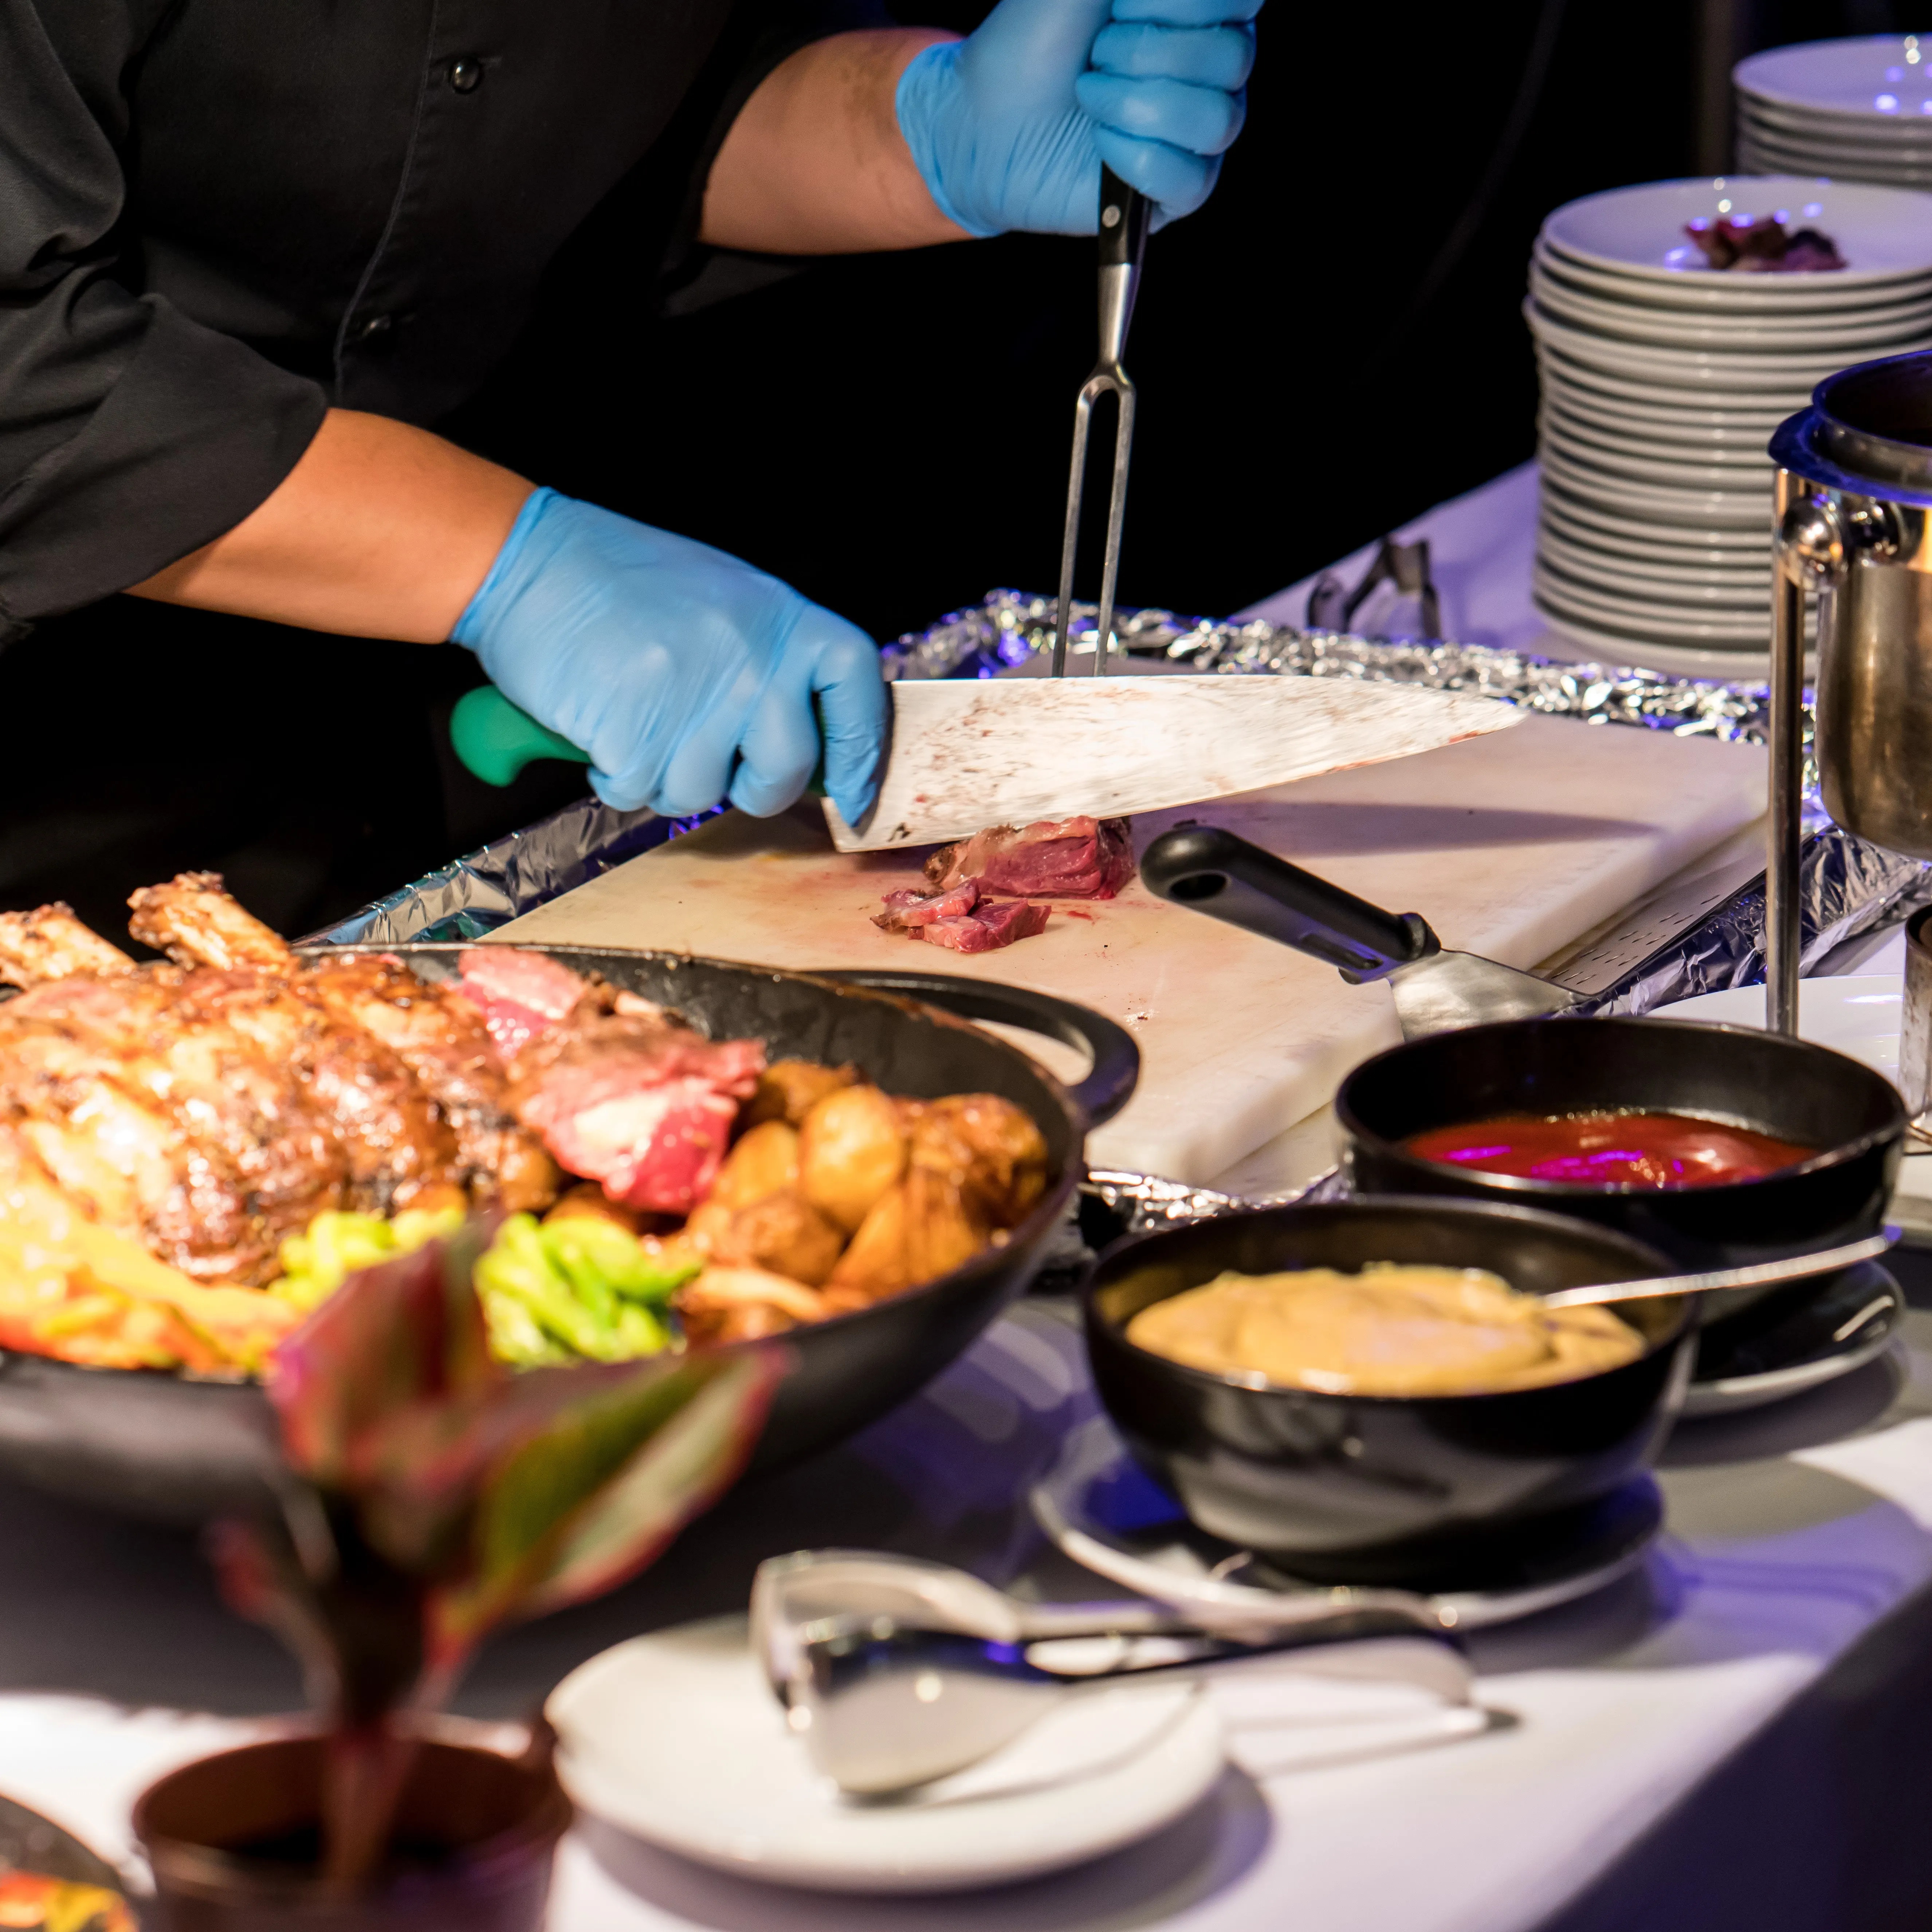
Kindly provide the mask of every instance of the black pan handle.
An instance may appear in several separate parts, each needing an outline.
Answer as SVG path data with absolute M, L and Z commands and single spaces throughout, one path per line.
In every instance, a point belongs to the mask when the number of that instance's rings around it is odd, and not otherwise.
M 1150 843 L 1141 862 L 1141 878 L 1155 895 L 1296 949 L 1336 968 L 1353 984 L 1375 980 L 1440 950 L 1440 942 L 1420 915 L 1389 914 L 1226 830 L 1198 823 L 1178 826 Z
M 1090 1073 L 1070 1090 L 1094 1125 L 1101 1124 L 1118 1114 L 1132 1095 L 1138 1081 L 1141 1057 L 1136 1042 L 1123 1028 L 1089 1007 L 1024 988 L 958 976 L 908 972 L 836 970 L 818 976 L 920 1000 L 962 1018 L 1009 1024 L 1057 1040 L 1089 1054 L 1093 1062 Z

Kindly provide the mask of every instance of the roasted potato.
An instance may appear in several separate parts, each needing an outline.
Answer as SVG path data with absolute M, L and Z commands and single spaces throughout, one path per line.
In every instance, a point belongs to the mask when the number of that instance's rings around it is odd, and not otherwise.
M 706 1197 L 705 1204 L 734 1210 L 747 1207 L 771 1194 L 796 1190 L 799 1184 L 800 1136 L 794 1127 L 778 1120 L 770 1120 L 754 1127 L 740 1138 L 727 1156 Z
M 848 1087 L 827 1095 L 812 1106 L 799 1132 L 799 1186 L 803 1197 L 836 1226 L 848 1234 L 858 1228 L 878 1201 L 905 1174 L 908 1159 L 907 1136 L 894 1102 L 874 1086 Z
M 948 1160 L 955 1144 L 963 1144 L 968 1153 L 968 1184 L 988 1219 L 998 1226 L 1012 1227 L 1025 1217 L 1044 1192 L 1048 1163 L 1048 1149 L 1034 1120 L 1019 1107 L 997 1095 L 980 1094 L 951 1096 L 926 1103 L 921 1123 L 914 1131 L 912 1160 L 920 1165 L 922 1131 L 929 1141 L 938 1142 L 943 1129 Z
M 754 1126 L 769 1121 L 782 1121 L 794 1127 L 800 1126 L 812 1106 L 830 1094 L 859 1084 L 859 1070 L 849 1065 L 833 1068 L 805 1060 L 779 1060 L 766 1068 L 740 1118 L 748 1126 Z
M 754 1339 L 780 1332 L 798 1324 L 818 1322 L 834 1312 L 823 1297 L 800 1282 L 761 1269 L 715 1265 L 677 1291 L 673 1301 L 688 1340 L 699 1346 Z
M 845 1234 L 796 1193 L 775 1192 L 731 1214 L 729 1222 L 711 1237 L 712 1252 L 720 1262 L 756 1267 L 817 1288 L 828 1278 L 845 1244 Z
M 636 1236 L 648 1231 L 656 1216 L 609 1199 L 599 1183 L 586 1180 L 572 1186 L 542 1218 L 545 1226 L 575 1216 L 604 1220 Z
M 930 1166 L 916 1166 L 874 1204 L 827 1279 L 827 1294 L 841 1309 L 887 1298 L 946 1274 L 987 1246 L 992 1232 L 968 1187 L 958 1178 Z

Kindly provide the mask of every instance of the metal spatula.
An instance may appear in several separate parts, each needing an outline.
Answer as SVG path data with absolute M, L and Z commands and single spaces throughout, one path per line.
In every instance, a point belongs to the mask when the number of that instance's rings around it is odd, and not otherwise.
M 1446 950 L 1420 915 L 1389 914 L 1224 830 L 1200 824 L 1178 826 L 1153 842 L 1141 860 L 1141 880 L 1156 895 L 1292 947 L 1337 968 L 1352 984 L 1388 980 L 1406 1040 L 1473 1024 L 1562 1012 L 1580 1004 L 1579 995 L 1550 982 L 1473 954 Z

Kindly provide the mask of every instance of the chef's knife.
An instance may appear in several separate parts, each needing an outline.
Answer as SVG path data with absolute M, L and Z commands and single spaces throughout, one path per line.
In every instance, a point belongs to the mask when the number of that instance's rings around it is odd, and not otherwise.
M 1142 881 L 1156 895 L 1292 947 L 1338 969 L 1352 983 L 1388 979 L 1406 1040 L 1478 1023 L 1554 1015 L 1579 1004 L 1579 996 L 1568 989 L 1479 956 L 1447 950 L 1420 914 L 1391 914 L 1219 827 L 1191 824 L 1176 827 L 1151 842 L 1140 862 Z
M 1062 679 L 908 680 L 890 683 L 891 737 L 877 804 L 860 828 L 850 827 L 827 800 L 826 819 L 839 851 L 856 852 L 942 842 L 999 824 L 1022 824 L 1076 814 L 1114 817 L 1206 800 L 1425 752 L 1519 724 L 1526 714 L 1492 700 L 1392 685 L 1262 674 Z M 532 757 L 586 757 L 486 686 L 464 695 L 452 720 L 452 740 L 464 764 L 488 782 L 506 784 Z

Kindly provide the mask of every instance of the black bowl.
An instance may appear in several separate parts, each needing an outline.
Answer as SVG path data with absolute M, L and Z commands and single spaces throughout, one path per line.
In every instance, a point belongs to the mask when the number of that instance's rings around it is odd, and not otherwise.
M 1443 1195 L 1543 1208 L 1614 1228 L 1658 1248 L 1686 1269 L 1738 1265 L 1854 1240 L 1880 1229 L 1895 1179 L 1906 1126 L 1905 1108 L 1890 1082 L 1857 1060 L 1821 1046 L 1752 1030 L 1684 1021 L 1555 1018 L 1509 1022 L 1432 1035 L 1388 1050 L 1361 1064 L 1343 1082 L 1336 1102 L 1352 1181 L 1363 1192 Z M 1517 1112 L 1551 1115 L 1595 1110 L 1674 1111 L 1720 1120 L 1821 1150 L 1814 1158 L 1758 1180 L 1679 1190 L 1593 1187 L 1484 1173 L 1417 1156 L 1402 1143 L 1422 1132 Z M 1705 1297 L 1701 1318 L 1714 1321 L 1774 1291 L 1750 1290 Z
M 710 1036 L 762 1038 L 772 1054 L 854 1064 L 888 1092 L 919 1098 L 964 1091 L 995 1092 L 1027 1111 L 1049 1148 L 1048 1184 L 1039 1204 L 1007 1240 L 930 1283 L 866 1309 L 787 1333 L 794 1366 L 775 1398 L 750 1467 L 755 1474 L 791 1463 L 843 1439 L 908 1397 L 963 1352 L 1030 1279 L 1084 1173 L 1082 1150 L 1088 1126 L 1117 1113 L 1133 1091 L 1139 1057 L 1130 1036 L 1096 1012 L 1028 990 L 952 976 L 908 974 L 813 975 L 628 949 L 540 948 L 551 958 L 673 1007 Z M 272 1415 L 260 1388 L 194 1382 L 169 1373 L 86 1369 L 28 1354 L 0 1354 L 0 1474 L 122 1514 L 189 1523 L 260 1501 L 272 1453 Z M 954 1015 L 1014 1024 L 1088 1048 L 1094 1071 L 1071 1092 L 1019 1049 Z M 386 949 L 430 980 L 452 976 L 464 946 L 428 943 Z
M 1250 1274 L 1318 1266 L 1352 1270 L 1379 1261 L 1486 1268 L 1528 1292 L 1667 1273 L 1663 1256 L 1628 1236 L 1532 1209 L 1391 1197 L 1240 1213 L 1129 1241 L 1102 1256 L 1085 1292 L 1086 1334 L 1096 1383 L 1104 1405 L 1136 1456 L 1172 1488 L 1192 1522 L 1214 1536 L 1277 1559 L 1300 1576 L 1340 1582 L 1408 1583 L 1480 1562 L 1479 1545 L 1503 1545 L 1618 1488 L 1654 1456 L 1683 1397 L 1694 1346 L 1689 1305 L 1674 1298 L 1616 1305 L 1649 1345 L 1634 1361 L 1570 1382 L 1523 1390 L 1456 1396 L 1370 1398 L 1264 1386 L 1181 1365 L 1127 1342 L 1125 1326 L 1140 1310 L 1232 1270 Z

